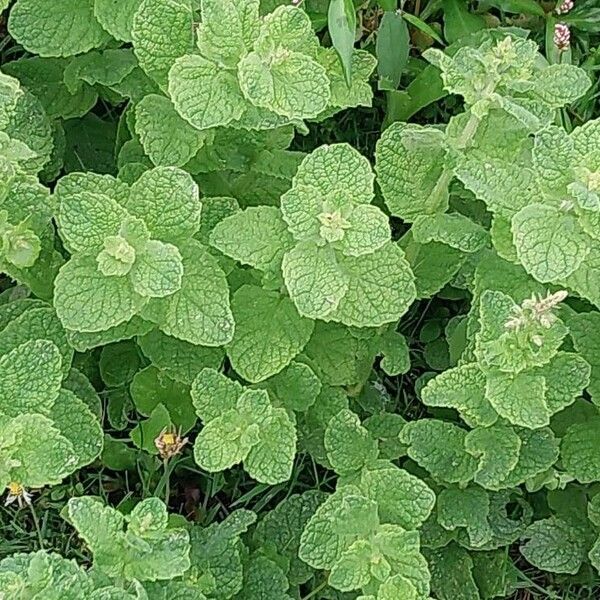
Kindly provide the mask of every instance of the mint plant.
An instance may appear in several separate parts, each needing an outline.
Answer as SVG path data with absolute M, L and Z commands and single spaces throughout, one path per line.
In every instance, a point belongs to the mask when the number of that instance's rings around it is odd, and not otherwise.
M 510 598 L 529 582 L 570 597 L 596 597 L 600 558 L 600 357 L 600 169 L 593 69 L 594 19 L 582 16 L 586 3 L 480 2 L 476 12 L 462 2 L 406 4 L 309 0 L 85 0 L 0 2 L 0 21 L 8 32 L 0 47 L 0 486 L 7 506 L 0 510 L 0 599 L 147 600 L 438 600 Z M 537 46 L 544 35 L 513 26 L 544 22 L 547 48 Z M 554 31 L 569 32 L 570 42 L 551 40 Z M 378 63 L 379 90 L 372 79 Z

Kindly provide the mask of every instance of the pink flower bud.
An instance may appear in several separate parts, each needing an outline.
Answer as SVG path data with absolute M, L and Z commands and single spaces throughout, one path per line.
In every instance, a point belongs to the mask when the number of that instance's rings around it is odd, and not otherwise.
M 563 2 L 559 4 L 556 8 L 556 13 L 560 15 L 561 14 L 565 14 L 572 10 L 574 6 L 574 0 L 564 0 Z
M 559 50 L 562 51 L 566 50 L 570 45 L 570 31 L 568 25 L 561 23 L 555 24 L 554 37 L 554 43 Z

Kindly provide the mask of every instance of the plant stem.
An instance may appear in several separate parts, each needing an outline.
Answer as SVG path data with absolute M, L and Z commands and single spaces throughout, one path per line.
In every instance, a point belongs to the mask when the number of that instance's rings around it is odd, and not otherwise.
M 44 542 L 39 522 L 33 503 L 30 503 L 29 506 L 32 516 L 37 535 L 38 539 L 39 547 L 40 550 L 44 550 Z
M 169 504 L 170 488 L 170 473 L 168 460 L 164 458 L 163 462 L 163 466 L 165 479 L 165 499 L 164 501 L 167 508 Z
M 153 496 L 157 497 L 161 495 L 164 488 L 164 492 L 165 503 L 168 507 L 168 505 L 170 494 L 170 476 L 173 471 L 176 464 L 176 460 L 169 461 L 168 459 L 163 459 L 163 474 L 154 492 Z
M 442 194 L 446 193 L 449 185 L 454 175 L 453 170 L 444 170 L 435 185 L 427 202 L 428 205 L 435 207 L 439 206 L 439 199 Z M 474 136 L 481 120 L 475 114 L 471 113 L 469 118 L 461 134 L 456 141 L 456 146 L 461 149 L 465 149 L 469 144 Z
M 310 598 L 314 598 L 317 594 L 327 586 L 327 579 L 325 579 L 320 585 L 308 594 L 301 599 L 304 600 L 309 600 Z

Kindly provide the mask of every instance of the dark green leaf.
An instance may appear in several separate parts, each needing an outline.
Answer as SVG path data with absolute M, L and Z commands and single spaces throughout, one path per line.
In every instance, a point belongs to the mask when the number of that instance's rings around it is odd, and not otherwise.
M 331 0 L 329 7 L 328 18 L 328 27 L 332 42 L 340 57 L 348 85 L 351 80 L 351 64 L 354 47 L 356 28 L 356 15 L 354 6 L 352 0 Z
M 469 10 L 467 3 L 463 0 L 444 0 L 443 4 L 444 12 L 444 35 L 447 41 L 451 43 L 469 34 L 486 27 L 485 21 L 481 16 L 472 14 Z
M 377 36 L 376 51 L 378 62 L 379 86 L 381 90 L 395 90 L 399 84 L 408 59 L 410 43 L 408 28 L 405 20 L 397 12 L 386 12 L 381 22 Z

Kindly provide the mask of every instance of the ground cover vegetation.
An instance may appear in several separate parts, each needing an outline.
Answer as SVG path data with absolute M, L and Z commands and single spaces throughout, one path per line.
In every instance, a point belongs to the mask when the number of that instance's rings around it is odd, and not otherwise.
M 600 115 L 597 111 L 600 11 L 595 0 L 544 2 L 536 0 L 298 0 L 0 0 L 0 491 L 0 600 L 392 600 L 591 599 L 600 597 Z

